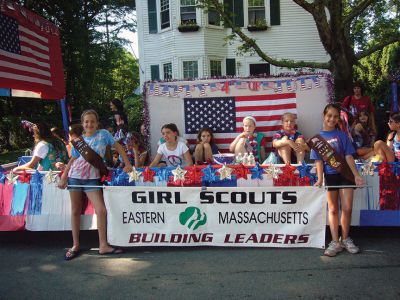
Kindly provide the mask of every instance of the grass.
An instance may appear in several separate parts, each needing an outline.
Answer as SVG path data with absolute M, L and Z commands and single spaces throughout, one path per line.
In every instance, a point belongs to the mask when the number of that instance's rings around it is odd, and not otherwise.
M 18 157 L 23 156 L 25 151 L 26 150 L 19 150 L 12 151 L 1 153 L 0 156 L 0 165 L 14 162 L 18 161 Z

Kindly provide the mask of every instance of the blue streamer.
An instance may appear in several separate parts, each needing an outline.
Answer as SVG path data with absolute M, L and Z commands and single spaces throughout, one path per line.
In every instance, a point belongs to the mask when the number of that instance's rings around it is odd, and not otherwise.
M 167 167 L 163 168 L 154 168 L 155 172 L 156 170 L 156 175 L 161 183 L 162 182 L 164 181 L 167 182 L 170 176 L 172 176 L 172 172 L 171 171 L 175 168 L 171 167 Z
M 5 181 L 6 177 L 4 173 L 2 172 L 0 172 L 0 184 L 5 184 Z
M 31 215 L 40 215 L 41 213 L 42 204 L 43 182 L 44 175 L 40 174 L 37 170 L 32 176 L 30 183 L 29 201 L 28 210 L 28 214 Z
M 14 185 L 12 202 L 10 215 L 15 216 L 25 215 L 24 214 L 25 206 L 27 198 L 28 198 L 29 184 L 25 183 L 22 183 L 18 182 L 18 183 Z

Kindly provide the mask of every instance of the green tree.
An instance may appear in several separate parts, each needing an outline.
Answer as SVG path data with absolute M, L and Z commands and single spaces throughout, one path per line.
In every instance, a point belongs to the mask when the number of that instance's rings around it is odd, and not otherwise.
M 312 68 L 327 69 L 332 73 L 335 80 L 335 87 L 336 97 L 340 99 L 352 92 L 353 68 L 362 58 L 366 57 L 390 44 L 400 40 L 399 28 L 400 24 L 399 11 L 400 5 L 398 0 L 337 0 L 333 1 L 323 0 L 291 0 L 312 16 L 316 25 L 321 42 L 330 57 L 329 62 L 297 61 L 285 59 L 277 59 L 264 52 L 258 45 L 256 40 L 250 37 L 234 24 L 232 16 L 219 0 L 199 0 L 200 6 L 209 9 L 214 9 L 220 14 L 225 26 L 232 28 L 231 38 L 239 38 L 242 43 L 239 50 L 244 52 L 253 51 L 267 62 L 273 65 L 290 68 Z

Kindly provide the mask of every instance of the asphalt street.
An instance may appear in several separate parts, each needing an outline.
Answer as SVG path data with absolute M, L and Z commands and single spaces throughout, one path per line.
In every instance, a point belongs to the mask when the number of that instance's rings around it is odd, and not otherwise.
M 200 247 L 170 247 L 128 248 L 124 254 L 100 256 L 97 251 L 97 238 L 95 230 L 82 232 L 82 246 L 86 249 L 80 256 L 69 262 L 63 261 L 63 256 L 71 241 L 71 232 L 0 232 L 0 299 L 248 299 L 400 299 L 400 228 L 353 228 L 352 237 L 362 249 L 362 253 L 355 255 L 343 252 L 334 258 L 323 257 L 321 249 L 232 248 Z

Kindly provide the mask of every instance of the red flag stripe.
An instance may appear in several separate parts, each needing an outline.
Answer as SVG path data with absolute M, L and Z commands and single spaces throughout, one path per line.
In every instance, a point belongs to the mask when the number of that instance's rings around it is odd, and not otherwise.
M 235 97 L 235 100 L 238 101 L 251 101 L 270 100 L 279 100 L 293 98 L 295 99 L 296 98 L 296 94 L 294 93 L 285 93 L 281 94 L 276 94 L 264 95 L 244 96 L 239 96 Z

